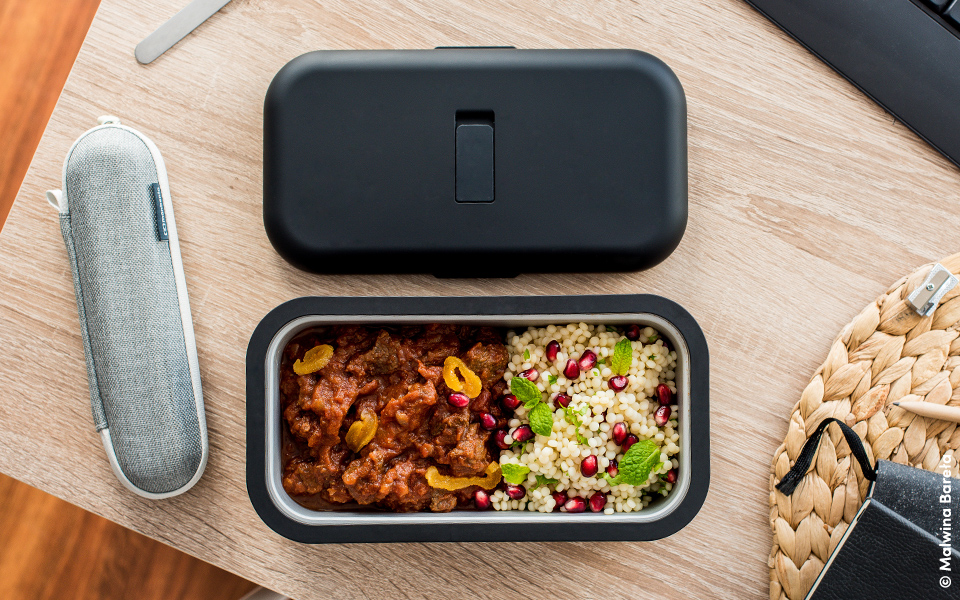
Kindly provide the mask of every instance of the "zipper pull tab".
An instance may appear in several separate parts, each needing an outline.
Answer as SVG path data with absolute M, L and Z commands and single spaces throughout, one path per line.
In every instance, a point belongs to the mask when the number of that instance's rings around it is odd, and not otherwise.
M 67 205 L 63 198 L 62 191 L 58 189 L 47 191 L 45 195 L 49 204 L 55 208 L 58 212 L 62 214 L 67 212 Z

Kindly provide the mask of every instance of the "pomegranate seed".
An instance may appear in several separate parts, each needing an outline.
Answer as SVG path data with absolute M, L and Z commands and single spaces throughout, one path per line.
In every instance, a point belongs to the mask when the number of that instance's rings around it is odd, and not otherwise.
M 558 393 L 554 398 L 555 405 L 562 407 L 566 407 L 570 405 L 571 400 L 570 396 L 564 393 Z
M 592 512 L 602 512 L 604 508 L 607 501 L 606 495 L 601 492 L 597 492 L 592 495 L 589 499 L 589 507 Z
M 590 370 L 596 365 L 597 361 L 597 355 L 593 351 L 589 350 L 585 350 L 578 361 L 578 365 L 581 371 L 585 372 Z
M 570 498 L 565 502 L 564 507 L 567 512 L 576 513 L 583 512 L 586 508 L 586 502 L 582 498 L 578 497 L 573 497 L 575 498 Z
M 621 446 L 624 451 L 628 450 L 631 446 L 639 441 L 639 438 L 634 434 L 629 434 L 625 439 Z
M 539 377 L 539 372 L 534 368 L 530 368 L 520 373 L 520 377 L 521 376 L 527 379 L 532 382 L 536 382 Z
M 479 510 L 488 510 L 491 506 L 491 501 L 488 493 L 484 490 L 480 489 L 474 493 L 474 499 L 475 507 Z
M 461 408 L 468 406 L 470 403 L 470 398 L 464 394 L 459 392 L 452 392 L 448 398 L 448 402 L 452 405 L 456 407 Z
M 616 460 L 611 461 L 606 470 L 606 473 L 611 477 L 615 477 L 619 474 L 618 463 Z
M 555 510 L 559 510 L 562 506 L 563 507 L 567 499 L 567 495 L 563 492 L 554 492 L 551 494 L 555 502 Z
M 676 483 L 678 476 L 678 470 L 675 468 L 669 471 L 666 475 L 666 481 L 672 484 Z
M 625 337 L 632 341 L 635 341 L 639 339 L 641 334 L 641 329 L 638 325 L 634 324 L 627 327 L 625 331 Z
M 598 461 L 596 455 L 589 455 L 584 457 L 581 463 L 580 468 L 581 474 L 586 477 L 592 477 L 596 475 L 598 471 Z
M 534 433 L 529 425 L 521 425 L 515 429 L 511 435 L 514 440 L 518 442 L 524 442 L 534 438 Z
M 519 407 L 520 401 L 516 396 L 512 394 L 507 395 L 503 396 L 502 401 L 503 405 L 510 410 L 514 410 Z
M 511 484 L 507 484 L 505 488 L 506 493 L 509 498 L 516 500 L 522 499 L 525 496 L 526 492 L 525 488 L 521 486 Z
M 574 380 L 578 378 L 580 374 L 580 369 L 576 361 L 572 359 L 569 359 L 564 369 L 563 374 L 567 379 Z
M 660 406 L 656 411 L 654 416 L 655 422 L 658 426 L 662 426 L 666 425 L 670 418 L 671 414 L 671 408 L 668 406 Z
M 656 394 L 658 398 L 658 401 L 661 406 L 667 406 L 672 404 L 672 393 L 669 387 L 665 384 L 660 383 L 656 388 Z
M 504 430 L 499 430 L 494 433 L 494 438 L 495 442 L 500 449 L 506 449 L 510 447 L 510 445 L 505 443 L 505 438 L 508 433 Z
M 496 429 L 497 425 L 497 418 L 490 413 L 481 413 L 481 424 L 484 428 L 488 430 L 492 430 Z
M 628 380 L 626 376 L 620 375 L 616 375 L 618 376 L 611 377 L 608 382 L 610 389 L 616 392 L 621 392 L 626 388 L 628 384 Z
M 613 425 L 612 430 L 612 438 L 614 442 L 618 445 L 622 445 L 624 441 L 628 434 L 628 430 L 624 422 L 618 422 Z
M 558 341 L 552 339 L 547 345 L 545 351 L 545 355 L 548 361 L 553 362 L 557 360 L 557 357 L 561 347 Z

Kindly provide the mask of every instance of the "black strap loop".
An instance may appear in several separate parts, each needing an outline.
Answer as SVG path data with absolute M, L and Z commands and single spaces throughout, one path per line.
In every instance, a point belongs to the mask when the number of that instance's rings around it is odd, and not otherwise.
M 835 418 L 827 418 L 821 422 L 805 444 L 793 467 L 775 487 L 785 495 L 790 496 L 811 466 L 819 446 L 822 435 L 830 423 L 837 423 L 847 442 L 853 455 L 859 463 L 865 477 L 871 481 L 876 481 L 876 471 L 870 462 L 859 435 L 843 422 Z

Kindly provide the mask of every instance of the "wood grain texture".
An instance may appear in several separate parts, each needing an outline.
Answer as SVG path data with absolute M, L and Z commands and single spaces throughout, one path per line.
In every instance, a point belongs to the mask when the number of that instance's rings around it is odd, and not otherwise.
M 172 598 L 215 600 L 237 600 L 254 586 L 249 582 L 8 477 L 0 475 L 0 582 L 0 598 L 7 600 L 82 600 L 132 598 L 143 600 L 168 600 Z
M 787 431 L 787 416 L 812 371 L 821 363 L 836 332 L 901 274 L 954 251 L 960 218 L 958 173 L 950 164 L 740 0 L 699 3 L 614 0 L 540 1 L 395 0 L 300 2 L 289 0 L 235 0 L 158 61 L 143 68 L 132 57 L 134 44 L 180 7 L 174 0 L 143 5 L 104 0 L 39 148 L 0 242 L 0 395 L 0 470 L 123 524 L 301 600 L 325 598 L 432 598 L 529 596 L 541 587 L 542 571 L 529 565 L 551 565 L 551 596 L 616 599 L 632 597 L 767 598 L 769 460 Z M 700 321 L 711 347 L 712 483 L 700 515 L 680 533 L 656 543 L 519 543 L 302 546 L 282 539 L 261 523 L 247 499 L 244 480 L 244 354 L 249 337 L 261 317 L 284 300 L 305 295 L 412 295 L 605 293 L 652 292 L 679 301 Z M 687 93 L 689 118 L 690 221 L 682 244 L 662 265 L 643 273 L 526 275 L 510 280 L 438 280 L 428 276 L 318 276 L 299 273 L 276 256 L 263 231 L 261 215 L 262 102 L 268 83 L 283 63 L 308 50 L 327 48 L 428 48 L 440 45 L 506 45 L 522 47 L 635 47 L 660 56 L 676 71 Z M 107 112 L 153 137 L 167 162 L 195 324 L 210 432 L 211 457 L 204 479 L 188 494 L 162 502 L 143 501 L 123 490 L 111 473 L 91 426 L 81 345 L 69 268 L 54 214 L 41 197 L 45 189 L 58 186 L 63 157 L 73 140 Z M 606 234 L 616 224 L 588 223 L 589 235 Z M 566 225 L 572 235 L 585 224 L 573 218 Z
M 249 582 L 8 477 L 0 475 L 0 598 L 11 600 L 137 598 L 141 600 L 166 600 L 173 597 L 236 600 L 254 585 Z M 0 2 L 0 136 L 4 142 L 0 147 L 0 228 L 6 216 L 98 6 L 100 0 L 25 0 Z
M 0 146 L 0 229 L 2 227 L 39 141 L 78 51 L 101 0 L 73 0 L 68 3 L 51 0 L 34 0 L 22 1 L 6 0 L 0 3 L 0 131 L 2 135 Z

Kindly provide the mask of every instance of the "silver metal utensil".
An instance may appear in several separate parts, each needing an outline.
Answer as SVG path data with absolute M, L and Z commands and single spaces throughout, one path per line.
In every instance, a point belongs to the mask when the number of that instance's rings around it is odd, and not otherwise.
M 194 0 L 164 23 L 137 45 L 135 49 L 135 58 L 142 64 L 150 63 L 176 44 L 187 35 L 227 4 L 231 0 Z

